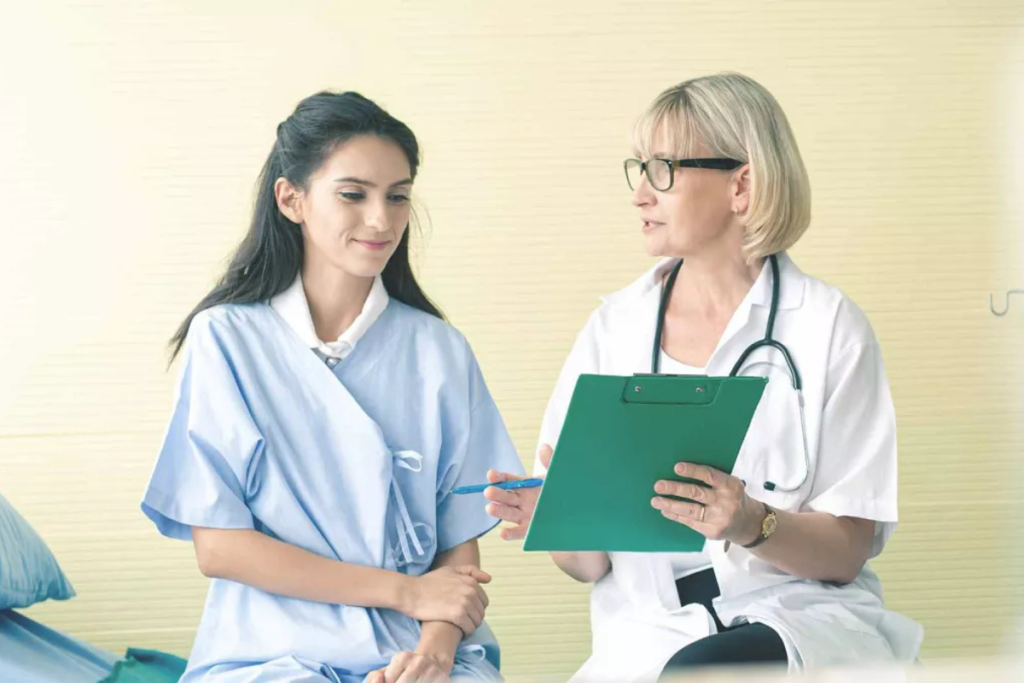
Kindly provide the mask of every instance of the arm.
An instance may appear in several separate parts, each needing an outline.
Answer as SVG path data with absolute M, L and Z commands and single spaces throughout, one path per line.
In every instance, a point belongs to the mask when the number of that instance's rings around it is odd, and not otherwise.
M 393 571 L 341 562 L 324 557 L 250 529 L 221 529 L 193 527 L 192 533 L 199 569 L 206 577 L 230 580 L 283 596 L 317 602 L 372 608 L 401 609 L 409 600 L 412 578 Z
M 540 494 L 540 488 L 524 489 L 508 491 L 494 487 L 486 489 L 484 495 L 489 502 L 486 508 L 489 515 L 512 523 L 516 526 L 501 529 L 500 535 L 503 540 L 518 540 L 525 537 Z M 551 556 L 557 566 L 570 577 L 582 583 L 593 583 L 604 577 L 611 569 L 610 558 L 606 552 L 552 552 Z M 519 480 L 524 478 L 512 474 L 490 470 L 487 475 L 489 483 L 500 483 L 506 481 Z M 549 467 L 553 453 L 552 447 L 544 444 L 537 455 L 545 473 Z
M 445 621 L 423 621 L 421 636 L 416 652 L 432 658 L 445 673 L 450 673 L 454 664 L 455 653 L 463 637 L 461 629 Z M 444 567 L 469 566 L 480 567 L 480 555 L 478 541 L 474 539 L 442 553 L 435 558 L 432 569 Z
M 786 572 L 802 578 L 833 582 L 848 583 L 854 580 L 870 556 L 874 530 L 874 521 L 850 517 L 838 517 L 822 512 L 793 512 L 776 511 L 778 526 L 769 539 L 749 552 Z M 722 540 L 741 545 L 750 543 L 758 537 L 765 514 L 764 506 L 747 495 L 743 483 L 737 478 L 707 467 L 690 463 L 678 463 L 675 474 L 703 481 L 709 488 L 683 482 L 664 480 L 657 482 L 652 506 L 660 510 L 664 516 L 694 529 L 712 540 Z M 676 499 L 685 498 L 695 503 Z
M 551 552 L 551 556 L 557 566 L 566 574 L 577 581 L 584 583 L 593 583 L 601 579 L 611 570 L 610 556 L 605 552 Z
M 483 618 L 487 598 L 479 584 L 490 582 L 490 577 L 475 566 L 445 566 L 418 577 L 413 577 L 397 572 L 332 560 L 250 529 L 221 529 L 193 527 L 192 534 L 200 571 L 208 577 L 230 580 L 283 596 L 311 601 L 360 607 L 393 609 L 421 621 L 445 621 L 454 624 L 465 633 L 473 633 Z
M 870 555 L 875 525 L 874 521 L 850 517 L 838 517 L 822 512 L 793 512 L 776 511 L 778 527 L 768 540 L 749 551 L 787 573 L 803 578 L 840 583 L 849 583 L 855 580 Z M 743 543 L 750 543 L 759 535 L 763 513 L 755 516 L 743 539 Z

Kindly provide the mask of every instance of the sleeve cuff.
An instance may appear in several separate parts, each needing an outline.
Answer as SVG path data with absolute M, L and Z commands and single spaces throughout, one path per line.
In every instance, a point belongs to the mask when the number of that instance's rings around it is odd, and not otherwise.
M 217 501 L 213 504 L 194 507 L 183 505 L 180 500 L 166 495 L 157 489 L 149 488 L 142 503 L 142 510 L 155 525 L 162 535 L 179 540 L 192 540 L 191 528 L 195 526 L 224 529 L 255 529 L 252 514 L 241 502 L 234 499 Z

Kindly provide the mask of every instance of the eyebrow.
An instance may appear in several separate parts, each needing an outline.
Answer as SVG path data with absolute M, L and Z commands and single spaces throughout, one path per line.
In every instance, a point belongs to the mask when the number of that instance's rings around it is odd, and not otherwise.
M 333 182 L 340 183 L 351 183 L 373 188 L 377 187 L 377 184 L 367 180 L 354 177 L 343 177 L 339 178 L 335 178 Z M 406 179 L 393 183 L 388 188 L 394 188 L 400 186 L 413 184 L 412 178 L 406 178 Z

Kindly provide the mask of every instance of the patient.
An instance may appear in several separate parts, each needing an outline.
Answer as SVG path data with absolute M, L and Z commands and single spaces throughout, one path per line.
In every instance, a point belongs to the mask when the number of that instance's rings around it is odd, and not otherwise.
M 418 142 L 407 126 L 358 93 L 321 93 L 305 99 L 282 124 L 262 172 L 251 226 L 221 280 L 187 317 L 172 342 L 183 358 L 176 402 L 143 504 L 143 510 L 165 536 L 193 542 L 200 570 L 213 581 L 185 676 L 186 681 L 335 681 L 444 679 L 454 674 L 497 678 L 498 646 L 483 622 L 488 602 L 476 539 L 497 524 L 476 500 L 450 495 L 453 486 L 484 481 L 489 468 L 522 472 L 521 464 L 467 341 L 445 321 L 417 284 L 409 264 L 410 194 L 419 162 Z

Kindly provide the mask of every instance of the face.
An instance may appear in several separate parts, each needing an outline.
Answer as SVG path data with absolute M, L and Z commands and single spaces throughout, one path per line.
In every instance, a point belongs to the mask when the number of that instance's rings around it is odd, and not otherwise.
M 666 191 L 653 190 L 645 172 L 633 193 L 633 204 L 639 209 L 646 253 L 655 257 L 687 257 L 723 248 L 741 250 L 743 235 L 742 214 L 746 211 L 749 200 L 749 166 L 745 165 L 733 171 L 688 168 L 674 169 L 673 185 Z M 681 155 L 669 153 L 654 153 L 655 158 L 678 159 Z M 713 156 L 698 148 L 692 157 L 697 158 Z
M 316 261 L 324 262 L 355 277 L 373 277 L 380 274 L 400 242 L 409 222 L 412 182 L 410 168 L 406 155 L 396 143 L 374 136 L 365 135 L 353 138 L 340 145 L 310 177 L 304 190 L 294 187 L 284 178 L 278 180 L 277 190 L 278 206 L 289 219 L 301 225 L 307 262 Z

